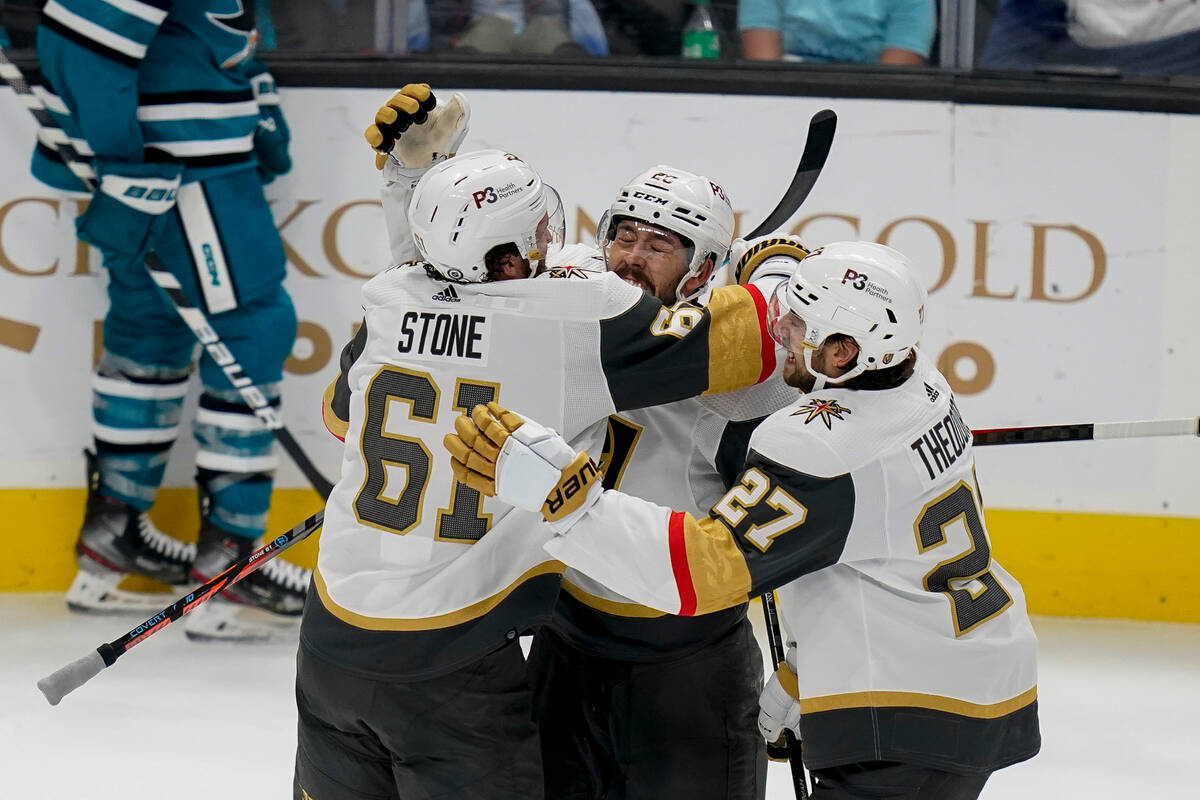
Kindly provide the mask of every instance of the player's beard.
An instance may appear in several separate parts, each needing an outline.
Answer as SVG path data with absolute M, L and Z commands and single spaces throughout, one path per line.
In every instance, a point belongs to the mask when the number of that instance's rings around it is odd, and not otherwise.
M 621 279 L 637 286 L 666 305 L 674 305 L 677 299 L 674 285 L 662 287 L 656 287 L 650 275 L 646 270 L 622 262 L 614 270 Z
M 798 389 L 803 393 L 811 391 L 816 382 L 816 377 L 806 369 L 802 355 L 787 350 L 782 372 L 782 378 L 786 384 Z M 820 369 L 822 361 L 820 350 L 812 356 L 814 369 Z

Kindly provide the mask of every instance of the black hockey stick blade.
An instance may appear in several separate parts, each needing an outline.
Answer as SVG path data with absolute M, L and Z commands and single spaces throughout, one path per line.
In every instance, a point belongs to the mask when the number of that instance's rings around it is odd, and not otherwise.
M 772 233 L 784 224 L 799 208 L 815 186 L 831 149 L 837 125 L 837 114 L 828 108 L 815 113 L 810 121 L 805 146 L 794 177 L 775 209 L 755 228 L 744 238 L 751 239 Z

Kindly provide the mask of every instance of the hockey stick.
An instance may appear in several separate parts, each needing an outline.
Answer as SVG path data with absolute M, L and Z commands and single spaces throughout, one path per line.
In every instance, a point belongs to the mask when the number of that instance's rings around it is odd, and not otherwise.
M 121 655 L 258 569 L 291 545 L 305 538 L 322 526 L 324 514 L 323 509 L 286 533 L 280 535 L 257 550 L 234 563 L 217 576 L 193 590 L 117 639 L 100 645 L 93 651 L 38 681 L 37 686 L 51 705 L 57 705 L 64 696 L 78 688 L 115 662 Z
M 1200 436 L 1200 417 L 1124 422 L 1067 424 L 994 429 L 984 429 L 973 431 L 973 444 L 977 446 L 1093 440 L 1174 436 Z
M 814 114 L 810 121 L 805 146 L 793 178 L 774 210 L 745 237 L 751 239 L 774 232 L 790 218 L 808 197 L 820 175 L 831 149 L 837 125 L 837 116 L 831 109 L 824 109 Z M 789 729 L 784 729 L 782 747 L 767 744 L 769 755 L 775 759 L 788 759 L 795 795 L 800 800 L 805 800 L 809 795 L 802 756 L 802 746 Z M 785 657 L 774 594 L 768 591 L 761 596 L 770 653 L 773 665 L 777 670 Z
M 805 146 L 794 177 L 774 210 L 744 238 L 751 239 L 772 233 L 790 219 L 811 192 L 819 177 L 831 149 L 837 125 L 837 116 L 831 109 L 825 109 L 815 113 L 810 121 Z
M 144 263 L 154 281 L 211 357 L 226 375 L 245 403 L 273 434 L 316 491 L 326 500 L 333 486 L 318 470 L 286 427 L 280 415 L 250 378 L 200 310 L 188 300 L 176 278 L 152 250 L 145 254 Z M 86 157 L 81 155 L 65 132 L 54 121 L 35 88 L 29 86 L 19 68 L 8 59 L 4 50 L 0 47 L 0 74 L 35 118 L 41 128 L 39 138 L 44 142 L 48 140 L 64 163 L 90 190 L 94 191 L 98 176 Z
M 795 738 L 791 730 L 785 728 L 782 735 L 783 744 L 780 748 L 769 743 L 767 749 L 771 758 L 777 760 L 784 759 L 788 760 L 796 798 L 803 800 L 809 796 L 807 780 L 803 763 L 801 741 Z M 771 660 L 776 669 L 784 662 L 785 656 L 774 593 L 773 591 L 761 595 Z

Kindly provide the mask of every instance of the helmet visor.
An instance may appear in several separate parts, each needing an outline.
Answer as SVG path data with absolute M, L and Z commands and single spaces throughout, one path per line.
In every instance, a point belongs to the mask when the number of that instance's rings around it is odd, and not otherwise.
M 624 261 L 639 260 L 652 265 L 658 265 L 665 270 L 686 269 L 692 259 L 694 248 L 690 242 L 674 232 L 660 226 L 630 217 L 621 216 L 616 217 L 606 214 L 597 230 L 598 240 L 610 269 Z
M 534 234 L 534 248 L 530 250 L 527 257 L 532 261 L 543 261 L 551 255 L 561 249 L 565 241 L 565 213 L 559 193 L 552 186 L 544 185 L 546 203 L 545 213 L 539 221 Z
M 786 294 L 788 290 L 788 281 L 782 281 L 774 291 L 767 305 L 767 323 L 768 331 L 772 338 L 786 349 L 795 353 L 801 353 L 803 348 L 816 349 L 820 344 L 816 340 L 817 332 L 815 328 L 811 328 L 802 317 L 791 309 L 786 300 Z

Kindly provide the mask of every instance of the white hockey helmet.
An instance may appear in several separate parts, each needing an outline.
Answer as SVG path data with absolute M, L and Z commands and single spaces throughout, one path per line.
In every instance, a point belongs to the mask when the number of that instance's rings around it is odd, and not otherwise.
M 686 272 L 680 279 L 676 289 L 680 300 L 692 299 L 699 291 L 683 296 L 682 285 L 698 273 L 706 258 L 712 255 L 718 268 L 722 265 L 728 253 L 733 236 L 734 216 L 730 202 L 723 188 L 706 177 L 684 170 L 659 164 L 638 175 L 622 187 L 597 228 L 599 243 L 606 254 L 619 218 L 630 218 L 663 228 L 680 236 L 693 250 Z
M 566 221 L 559 195 L 527 164 L 518 157 L 500 150 L 483 150 L 459 155 L 434 165 L 418 182 L 408 209 L 413 239 L 424 259 L 445 279 L 463 282 L 481 282 L 489 279 L 483 256 L 496 246 L 513 243 L 522 257 L 534 262 L 542 260 L 563 245 Z
M 791 277 L 776 289 L 768 306 L 768 325 L 773 338 L 789 350 L 802 352 L 806 368 L 818 379 L 818 385 L 842 383 L 866 371 L 886 368 L 903 362 L 915 348 L 923 332 L 926 292 L 914 276 L 909 259 L 894 249 L 871 241 L 836 242 L 817 248 L 799 263 Z M 856 366 L 840 377 L 826 376 L 812 368 L 811 356 L 833 333 L 851 336 L 860 348 Z

